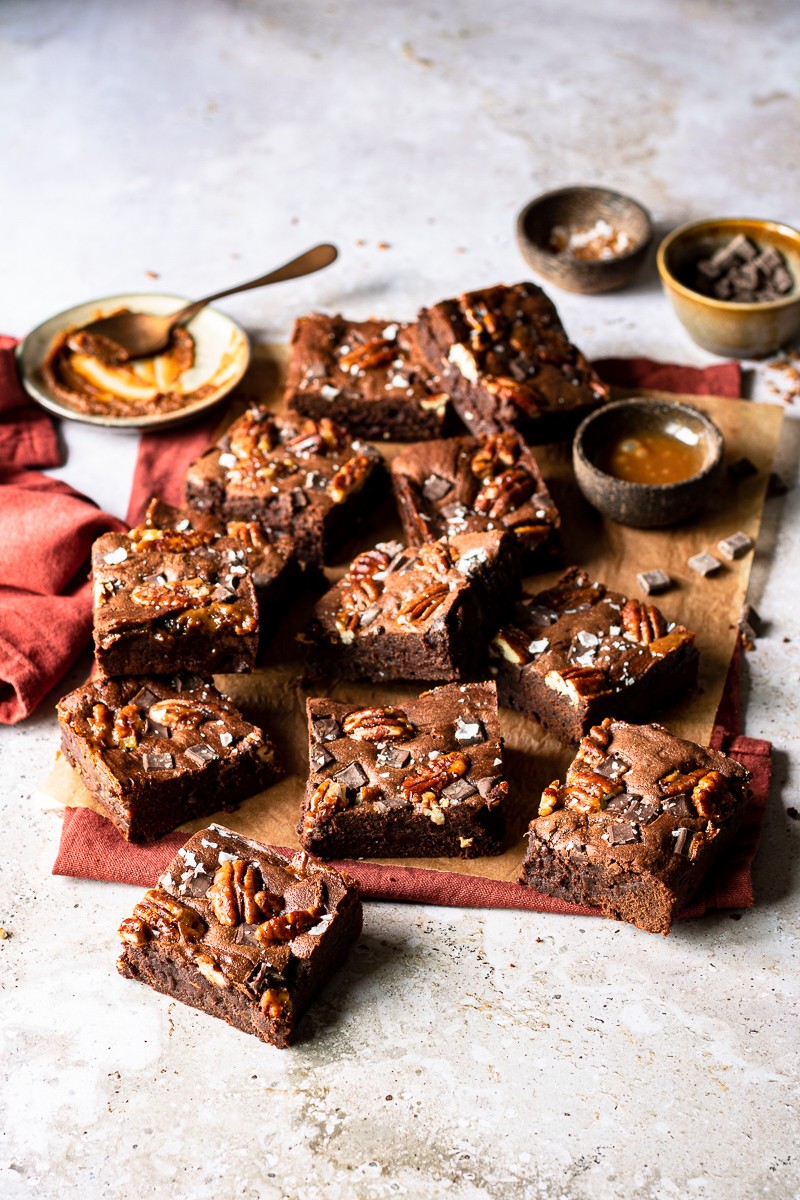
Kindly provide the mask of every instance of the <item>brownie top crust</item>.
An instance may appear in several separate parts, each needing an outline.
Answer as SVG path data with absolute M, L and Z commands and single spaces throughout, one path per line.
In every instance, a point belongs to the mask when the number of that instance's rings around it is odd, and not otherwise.
M 260 501 L 268 518 L 270 505 L 283 505 L 283 498 L 288 497 L 293 511 L 301 511 L 311 503 L 324 510 L 341 503 L 361 489 L 371 474 L 383 462 L 380 454 L 365 443 L 352 439 L 337 425 L 325 417 L 318 421 L 290 414 L 279 416 L 255 406 L 234 421 L 218 442 L 190 467 L 186 478 L 190 491 L 201 490 L 208 481 L 222 488 L 226 501 Z
M 408 505 L 413 511 L 403 513 L 405 527 L 416 543 L 470 531 L 510 530 L 526 550 L 553 541 L 560 524 L 559 513 L 548 491 L 535 459 L 521 438 L 513 431 L 498 434 L 451 438 L 417 443 L 397 455 L 390 466 L 402 509 L 407 508 L 404 493 L 408 488 Z
M 573 704 L 630 686 L 640 678 L 654 661 L 686 645 L 693 645 L 695 635 L 681 625 L 668 622 L 658 608 L 609 590 L 577 566 L 566 571 L 553 587 L 519 601 L 512 620 L 496 634 L 489 649 L 495 663 L 521 674 L 531 669 L 544 676 L 545 684 Z
M 635 725 L 608 718 L 588 732 L 567 772 L 564 785 L 556 781 L 543 791 L 538 815 L 530 824 L 530 836 L 546 841 L 555 852 L 581 858 L 612 857 L 628 870 L 658 874 L 674 885 L 731 819 L 738 817 L 748 796 L 749 771 L 726 755 L 674 736 L 660 724 Z
M 317 626 L 332 641 L 350 644 L 356 638 L 379 636 L 387 631 L 423 634 L 432 629 L 443 626 L 470 586 L 472 577 L 495 559 L 509 534 L 498 531 L 482 533 L 469 533 L 427 543 L 416 549 L 394 542 L 382 543 L 356 557 L 345 576 L 316 604 L 315 615 Z
M 311 699 L 307 702 L 310 764 L 309 799 L 303 822 L 310 828 L 338 809 L 358 807 L 365 812 L 385 813 L 392 808 L 421 806 L 435 824 L 444 824 L 448 810 L 462 806 L 475 809 L 499 803 L 509 789 L 503 779 L 502 748 L 497 711 L 496 687 L 493 683 L 444 685 L 393 707 L 364 707 L 327 699 Z
M 608 390 L 579 350 L 570 343 L 553 303 L 541 289 L 529 281 L 510 286 L 500 285 L 475 291 L 439 303 L 420 312 L 416 338 L 432 369 L 446 378 L 460 375 L 467 386 L 480 388 L 495 397 L 500 415 L 506 409 L 533 420 L 546 411 L 597 404 L 608 398 Z
M 407 324 L 373 319 L 360 322 L 349 321 L 340 315 L 315 314 L 297 319 L 292 336 L 292 353 L 287 375 L 286 396 L 290 403 L 296 393 L 316 396 L 329 402 L 342 398 L 367 403 L 392 398 L 415 402 L 425 410 L 442 411 L 447 405 L 448 396 L 432 388 L 431 374 L 409 341 Z
M 267 530 L 256 521 L 231 520 L 223 521 L 212 514 L 195 509 L 176 507 L 154 497 L 149 503 L 140 526 L 130 531 L 129 538 L 151 543 L 154 549 L 160 544 L 168 548 L 170 544 L 170 533 L 207 533 L 211 545 L 220 537 L 236 538 L 244 546 L 245 559 L 256 587 L 266 586 L 283 568 L 295 554 L 294 540 L 288 535 Z
M 192 675 L 179 675 L 172 677 L 108 678 L 96 677 L 63 698 L 57 705 L 60 723 L 85 742 L 90 757 L 105 761 L 115 777 L 136 786 L 175 775 L 198 773 L 209 763 L 254 750 L 265 763 L 276 763 L 275 749 L 259 728 L 245 721 L 240 712 L 207 681 Z
M 172 531 L 150 530 L 140 527 L 129 533 L 104 533 L 92 546 L 92 570 L 94 582 L 94 627 L 98 646 L 106 648 L 127 633 L 150 629 L 160 641 L 191 631 L 242 636 L 257 634 L 258 622 L 255 591 L 246 560 L 245 548 L 239 540 L 199 530 Z
M 265 1001 L 286 1009 L 290 1003 L 288 991 L 300 962 L 314 959 L 344 899 L 359 893 L 355 881 L 323 865 L 302 851 L 288 858 L 214 823 L 193 836 L 177 853 L 167 870 L 120 927 L 121 940 L 137 947 L 155 939 L 170 942 L 208 978 L 222 987 L 232 987 L 264 1006 L 267 989 L 278 989 L 279 993 Z

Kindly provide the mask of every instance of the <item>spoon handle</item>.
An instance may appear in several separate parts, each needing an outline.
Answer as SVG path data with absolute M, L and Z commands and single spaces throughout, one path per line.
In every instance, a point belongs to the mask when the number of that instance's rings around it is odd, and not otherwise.
M 253 280 L 214 293 L 194 302 L 172 315 L 171 327 L 185 323 L 210 302 L 238 293 L 271 284 L 315 273 L 334 262 L 338 256 L 338 249 L 333 244 L 320 244 L 280 267 Z

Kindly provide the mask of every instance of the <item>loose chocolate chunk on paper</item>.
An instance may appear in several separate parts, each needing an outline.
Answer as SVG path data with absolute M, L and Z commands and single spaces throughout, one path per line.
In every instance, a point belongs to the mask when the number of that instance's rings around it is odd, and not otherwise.
M 442 790 L 442 794 L 448 801 L 457 803 L 477 793 L 477 787 L 464 778 L 456 780 L 449 784 Z
M 216 760 L 218 756 L 217 752 L 208 743 L 197 743 L 186 748 L 184 752 L 187 758 L 200 765 Z
M 661 568 L 655 568 L 639 573 L 636 577 L 640 588 L 646 594 L 660 594 L 668 590 L 672 585 L 671 577 Z
M 146 752 L 142 759 L 144 770 L 149 773 L 157 771 L 169 770 L 173 769 L 175 760 L 171 753 Z
M 728 561 L 733 561 L 741 557 L 753 548 L 753 543 L 749 536 L 740 531 L 718 542 L 718 550 Z
M 368 776 L 360 764 L 354 761 L 349 764 L 334 774 L 332 778 L 346 787 L 356 789 L 361 787 L 368 782 Z
M 332 716 L 321 716 L 313 719 L 311 723 L 314 737 L 317 742 L 329 742 L 342 737 L 342 728 L 338 721 Z
M 712 554 L 705 552 L 701 552 L 689 558 L 686 564 L 695 572 L 705 577 L 715 572 L 721 568 L 722 564 Z
M 747 457 L 743 457 L 731 463 L 728 468 L 728 473 L 733 483 L 738 483 L 758 473 L 757 467 Z

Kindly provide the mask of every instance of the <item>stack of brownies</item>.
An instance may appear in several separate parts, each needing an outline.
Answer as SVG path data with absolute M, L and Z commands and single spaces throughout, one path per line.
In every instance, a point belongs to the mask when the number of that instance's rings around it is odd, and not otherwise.
M 406 542 L 381 542 L 357 555 L 319 601 L 303 638 L 309 678 L 423 682 L 419 699 L 360 707 L 320 695 L 308 700 L 308 778 L 298 813 L 300 843 L 318 858 L 490 855 L 505 849 L 507 796 L 497 698 L 578 750 L 565 779 L 546 788 L 530 826 L 521 882 L 656 932 L 664 932 L 739 825 L 747 799 L 748 773 L 723 755 L 677 738 L 660 726 L 635 724 L 695 686 L 699 662 L 693 632 L 667 621 L 656 606 L 618 594 L 573 566 L 551 587 L 523 594 L 520 579 L 554 564 L 561 520 L 530 446 L 568 437 L 580 418 L 607 398 L 607 390 L 567 338 L 551 301 L 531 283 L 476 292 L 423 309 L 415 324 L 311 315 L 295 324 L 283 414 L 252 407 L 188 471 L 183 511 L 153 499 L 141 527 L 103 537 L 94 546 L 96 677 L 59 704 L 65 754 L 125 837 L 143 842 L 263 790 L 279 775 L 275 748 L 211 683 L 213 674 L 253 670 L 259 641 L 273 634 L 285 609 L 372 518 L 390 477 Z M 122 927 L 120 970 L 280 1045 L 286 1044 L 303 1009 L 359 933 L 361 913 L 355 882 L 302 852 L 290 860 L 213 825 L 192 839 Z M 374 442 L 408 441 L 388 467 Z

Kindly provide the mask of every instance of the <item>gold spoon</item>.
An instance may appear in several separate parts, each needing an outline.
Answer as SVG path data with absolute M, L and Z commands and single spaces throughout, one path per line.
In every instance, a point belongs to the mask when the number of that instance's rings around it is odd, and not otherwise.
M 70 349 L 85 353 L 87 349 L 87 338 L 105 340 L 100 345 L 105 352 L 101 356 L 125 362 L 128 358 L 144 358 L 158 354 L 168 345 L 174 328 L 186 323 L 210 302 L 233 294 L 314 273 L 333 263 L 339 254 L 337 248 L 331 244 L 320 244 L 282 266 L 252 281 L 231 287 L 200 299 L 171 314 L 163 316 L 136 312 L 126 312 L 97 320 L 73 332 L 67 342 Z

